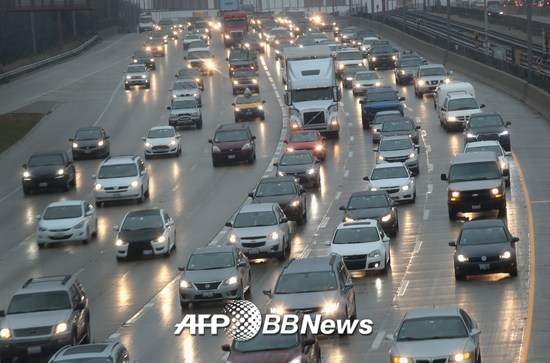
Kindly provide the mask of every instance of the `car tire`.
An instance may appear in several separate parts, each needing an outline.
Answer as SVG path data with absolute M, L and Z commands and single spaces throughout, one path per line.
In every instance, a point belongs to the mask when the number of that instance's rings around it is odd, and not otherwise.
M 170 256 L 172 252 L 172 247 L 170 245 L 170 239 L 168 242 L 167 249 L 167 250 L 164 254 L 163 252 L 163 257 L 170 257 Z
M 95 204 L 96 208 L 102 208 L 103 206 L 103 202 L 97 201 L 95 201 Z
M 188 310 L 190 307 L 190 303 L 186 302 L 184 302 L 180 301 L 180 303 L 181 309 Z
M 118 262 L 122 262 L 126 260 L 126 258 L 124 257 L 116 256 L 117 263 Z
M 400 81 L 399 81 L 398 77 L 395 77 L 395 83 L 398 85 L 400 85 Z
M 501 218 L 505 218 L 507 215 L 507 208 L 505 204 L 504 206 L 498 209 L 498 217 Z
M 138 204 L 142 204 L 144 200 L 144 193 L 142 188 L 141 191 L 140 196 L 136 199 Z
M 411 203 L 415 203 L 416 201 L 416 192 L 414 192 L 413 197 L 411 201 Z
M 265 114 L 262 114 L 260 118 L 263 122 L 265 119 Z
M 466 275 L 464 273 L 460 272 L 455 269 L 455 280 L 460 281 L 461 281 L 466 279 Z
M 30 194 L 31 193 L 31 189 L 32 188 L 23 186 L 22 188 L 24 196 L 25 195 L 26 196 Z
M 150 89 L 150 83 L 146 83 L 145 87 L 146 89 Z
M 421 96 L 417 89 L 416 90 L 416 86 L 414 89 L 414 93 L 416 97 L 420 98 Z
M 130 88 L 130 86 L 126 85 L 125 86 L 125 90 L 129 90 Z
M 253 164 L 256 159 L 256 156 L 255 151 L 254 151 L 252 156 L 248 159 L 248 163 L 251 164 Z
M 200 118 L 199 119 L 196 124 L 196 128 L 198 129 L 202 129 L 203 124 L 202 117 Z
M 97 218 L 95 224 L 94 228 L 94 232 L 92 232 L 91 236 L 95 238 L 97 237 L 98 233 Z
M 449 220 L 454 221 L 457 219 L 457 211 L 453 209 L 448 208 L 450 209 L 448 209 L 448 214 Z
M 287 250 L 288 249 L 287 245 L 284 244 L 284 241 L 283 244 L 282 250 L 283 251 L 279 252 L 278 257 L 277 257 L 279 261 L 283 261 L 286 260 Z
M 147 154 L 144 154 L 144 159 L 147 159 L 145 160 L 149 159 L 149 156 Z
M 38 247 L 41 248 L 45 248 L 46 246 L 47 245 L 43 242 L 37 242 Z
M 216 167 L 220 164 L 218 162 L 213 159 L 212 162 L 213 167 Z
M 70 181 L 68 177 L 64 180 L 64 183 L 62 187 L 62 191 L 66 192 L 69 191 L 70 187 Z
M 86 238 L 81 242 L 84 244 L 88 244 L 91 237 L 91 234 L 88 226 L 86 229 Z
M 386 274 L 388 273 L 389 263 L 389 258 L 387 263 L 386 261 L 384 267 L 384 268 L 380 270 L 380 273 L 385 275 Z
M 178 147 L 178 149 L 175 155 L 175 157 L 180 157 L 182 153 L 181 147 Z
M 91 329 L 89 321 L 89 317 L 87 320 L 86 327 L 85 335 L 83 338 L 81 343 L 84 344 L 90 344 L 91 342 Z
M 516 265 L 509 273 L 511 277 L 517 277 L 518 275 L 518 270 Z
M 232 91 L 233 96 L 234 95 L 238 94 L 237 93 L 237 92 L 234 88 Z

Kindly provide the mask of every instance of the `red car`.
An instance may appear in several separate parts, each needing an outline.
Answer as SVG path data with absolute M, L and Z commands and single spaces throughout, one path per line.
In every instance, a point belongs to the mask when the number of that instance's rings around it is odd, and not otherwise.
M 286 151 L 301 150 L 311 150 L 316 157 L 320 160 L 325 160 L 326 154 L 326 150 L 325 143 L 326 137 L 322 136 L 319 131 L 313 130 L 305 130 L 303 131 L 298 131 L 292 132 L 289 139 L 284 141 L 287 145 Z
M 288 34 L 277 34 L 275 37 L 274 43 L 277 45 L 278 44 L 292 44 L 294 43 L 294 39 L 292 37 L 290 33 L 286 33 Z

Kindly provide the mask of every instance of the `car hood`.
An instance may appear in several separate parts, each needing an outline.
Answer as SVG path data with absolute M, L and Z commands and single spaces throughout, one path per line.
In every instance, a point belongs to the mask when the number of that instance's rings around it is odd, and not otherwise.
M 275 231 L 279 232 L 279 225 L 274 225 L 270 226 L 263 226 L 251 227 L 237 228 L 233 227 L 232 230 L 237 236 L 241 238 L 246 237 L 267 236 L 271 233 Z
M 395 356 L 397 355 L 417 358 L 449 356 L 449 355 L 463 352 L 467 345 L 469 338 L 464 338 L 446 339 L 430 340 L 416 341 L 396 342 L 392 348 L 391 354 Z
M 56 174 L 59 169 L 64 169 L 64 165 L 46 165 L 44 166 L 36 166 L 28 167 L 27 170 L 31 175 L 31 177 L 40 176 L 47 176 L 51 175 Z
M 420 76 L 416 78 L 423 81 L 440 81 L 442 82 L 448 77 L 444 75 L 432 75 L 430 76 Z
M 293 107 L 297 109 L 300 113 L 314 111 L 321 111 L 325 112 L 329 107 L 333 105 L 334 102 L 331 100 L 311 100 L 313 101 L 309 101 L 297 102 L 293 103 Z
M 197 113 L 200 111 L 196 108 L 183 108 L 179 109 L 179 108 L 177 109 L 172 109 L 170 113 L 172 115 L 177 115 L 188 114 Z
M 131 77 L 137 77 L 148 76 L 148 73 L 146 72 L 127 72 L 127 75 Z
M 225 268 L 206 270 L 185 270 L 183 274 L 181 275 L 181 279 L 191 282 L 206 282 L 223 281 L 237 274 L 234 266 L 229 268 Z
M 228 361 L 241 363 L 255 363 L 259 362 L 266 363 L 284 363 L 288 362 L 295 357 L 300 354 L 300 348 L 298 344 L 297 346 L 282 350 L 281 349 L 275 350 L 267 350 L 252 352 L 242 352 L 232 351 L 228 357 Z
M 277 168 L 277 171 L 281 171 L 286 173 L 288 174 L 292 174 L 305 172 L 310 169 L 315 168 L 315 164 L 302 164 L 298 165 L 287 165 L 283 166 L 279 165 Z
M 458 117 L 463 116 L 469 116 L 475 114 L 481 113 L 483 111 L 480 109 L 470 109 L 466 110 L 448 111 L 447 110 L 446 115 L 447 117 L 452 116 Z
M 497 188 L 501 186 L 502 182 L 500 178 L 499 179 L 483 180 L 469 181 L 457 182 L 453 182 L 449 183 L 449 189 L 456 191 L 462 191 L 477 190 Z
M 296 198 L 297 198 L 297 195 L 293 194 L 288 194 L 284 195 L 264 196 L 259 197 L 257 195 L 252 203 L 277 203 L 284 209 L 287 205 L 290 202 Z
M 409 178 L 392 178 L 392 179 L 370 180 L 369 185 L 372 187 L 380 188 L 389 187 L 396 187 L 405 185 L 409 183 L 411 179 Z
M 56 310 L 19 314 L 7 314 L 2 323 L 2 327 L 8 327 L 12 329 L 22 329 L 36 327 L 53 326 L 57 324 L 69 321 L 69 318 L 72 311 L 71 309 L 67 309 L 63 310 Z
M 405 149 L 403 150 L 384 151 L 380 151 L 379 154 L 385 157 L 401 157 L 406 156 L 410 154 L 415 152 L 415 150 L 413 149 Z
M 390 209 L 386 208 L 368 208 L 364 209 L 347 210 L 346 215 L 354 219 L 377 219 L 387 214 L 388 213 L 390 213 Z
M 236 104 L 235 108 L 238 108 L 242 109 L 247 108 L 256 108 L 261 105 L 263 105 L 259 102 L 252 102 L 250 103 L 246 103 Z
M 480 127 L 470 128 L 466 130 L 466 133 L 480 134 L 495 133 L 500 133 L 506 130 L 507 130 L 507 128 L 501 125 L 497 126 L 488 126 Z
M 151 144 L 152 146 L 163 145 L 169 145 L 171 141 L 176 141 L 176 138 L 174 137 L 170 137 L 166 138 L 155 138 L 151 139 L 147 138 L 145 142 L 147 142 Z
M 306 149 L 311 150 L 315 149 L 316 146 L 321 145 L 321 141 L 310 141 L 308 142 L 304 142 L 288 143 L 288 148 L 292 148 L 296 150 L 301 150 Z
M 351 60 L 336 60 L 337 64 L 350 65 L 356 64 L 359 65 L 363 65 L 363 63 L 362 59 L 353 59 Z
M 339 254 L 343 256 L 357 255 L 361 255 L 368 254 L 378 248 L 381 252 L 384 247 L 382 242 L 377 241 L 375 242 L 356 243 L 338 244 L 331 244 L 330 249 L 331 253 L 335 253 Z
M 493 256 L 500 255 L 506 251 L 510 251 L 511 247 L 509 242 L 503 242 L 499 243 L 484 244 L 474 245 L 459 245 L 457 248 L 457 254 L 463 254 L 468 257 Z
M 133 181 L 138 180 L 139 180 L 139 178 L 136 174 L 136 176 L 120 178 L 97 179 L 96 180 L 96 184 L 101 184 L 104 188 L 107 187 L 112 187 L 129 186 Z
M 282 305 L 288 310 L 307 309 L 318 307 L 322 307 L 328 301 L 339 301 L 338 290 L 330 290 L 328 291 L 323 291 L 302 293 L 286 294 L 273 294 L 272 298 L 268 305 L 268 308 L 275 306 Z
M 70 228 L 74 226 L 83 220 L 83 217 L 80 217 L 76 218 L 67 218 L 63 219 L 47 220 L 41 219 L 39 223 L 39 225 L 45 228 L 50 229 L 59 229 Z
M 119 231 L 118 238 L 126 242 L 132 243 L 133 242 L 146 242 L 154 240 L 158 238 L 163 235 L 163 228 L 152 228 L 150 229 L 146 229 L 130 231 Z

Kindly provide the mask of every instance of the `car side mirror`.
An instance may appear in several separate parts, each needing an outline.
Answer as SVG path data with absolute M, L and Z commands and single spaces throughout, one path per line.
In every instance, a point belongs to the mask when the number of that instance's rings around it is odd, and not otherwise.
M 364 182 L 365 181 L 369 181 L 369 177 L 368 176 L 364 176 L 366 177 L 363 177 Z
M 84 300 L 81 300 L 77 302 L 74 307 L 75 310 L 80 310 L 84 309 L 86 305 Z
M 284 140 L 283 143 L 287 144 L 290 142 L 288 140 Z
M 178 270 L 181 271 L 185 271 L 185 267 L 178 267 Z
M 229 61 L 229 58 L 226 58 L 226 61 Z
M 113 230 L 118 232 L 120 228 L 120 226 L 119 225 L 115 225 L 114 227 L 113 225 Z
M 420 145 L 415 145 L 414 148 L 418 151 L 420 149 Z
M 480 334 L 481 332 L 481 330 L 477 328 L 473 328 L 471 331 L 471 336 L 476 336 Z
M 172 91 L 172 88 L 170 88 L 169 91 Z
M 22 167 L 26 169 L 27 168 L 27 164 L 25 163 L 26 164 L 22 164 Z
M 440 107 L 440 109 L 442 112 L 446 112 L 446 107 Z
M 280 222 L 278 223 L 281 224 L 289 222 L 288 221 L 288 219 L 286 218 L 281 218 Z
M 41 219 L 41 215 L 36 215 L 35 218 L 36 220 L 40 220 Z
M 416 172 L 412 171 L 410 171 L 410 175 L 413 177 L 417 176 L 418 174 Z
M 519 242 L 521 240 L 517 237 L 513 237 L 512 240 L 513 243 Z
M 395 341 L 395 335 L 393 334 L 388 334 L 384 336 L 386 337 L 385 338 L 386 340 Z
M 316 340 L 313 338 L 308 338 L 304 340 L 304 346 L 310 346 L 315 344 Z
M 421 129 L 421 126 L 415 126 L 415 130 L 417 130 Z
M 183 59 L 186 60 L 187 60 L 187 57 L 185 55 Z
M 373 152 L 377 152 L 380 150 L 377 148 L 373 148 Z
M 441 178 L 442 181 L 447 181 L 448 179 L 446 174 L 441 174 L 440 178 Z
M 276 167 L 280 164 L 276 163 L 278 162 L 271 164 Z
M 211 143 L 212 145 L 213 142 L 211 138 L 210 140 L 209 138 L 208 143 Z
M 170 227 L 168 226 L 172 226 L 174 225 L 174 221 L 172 220 L 170 220 L 166 222 L 166 226 Z
M 301 187 L 300 188 L 299 193 L 300 195 L 305 194 L 306 194 L 306 190 Z
M 232 106 L 235 106 L 235 103 L 231 103 Z
M 105 135 L 105 139 L 109 139 L 110 137 L 108 134 L 106 137 Z
M 237 267 L 246 267 L 248 265 L 246 260 L 242 260 L 238 262 Z
M 91 209 L 86 211 L 85 215 L 88 216 L 89 216 L 93 215 L 94 211 L 94 210 L 92 207 Z
M 256 136 L 252 136 L 251 139 L 251 140 L 255 140 L 256 138 Z
M 511 156 L 512 154 L 512 152 L 510 151 L 505 151 L 505 156 Z
M 407 99 L 404 97 L 399 97 L 399 101 L 404 101 Z
M 272 297 L 272 294 L 271 289 L 266 289 L 262 291 L 264 295 L 271 297 Z
M 227 227 L 232 227 L 232 223 L 230 222 L 226 222 L 225 225 Z
M 146 141 L 146 137 L 142 137 L 142 139 L 141 137 L 142 141 Z
M 267 102 L 264 100 L 262 100 L 262 104 L 265 104 Z
M 505 176 L 509 176 L 509 171 L 508 169 L 504 169 L 503 171 L 502 169 L 502 175 Z
M 457 245 L 455 241 L 451 241 L 447 244 L 452 247 L 457 247 Z
M 178 78 L 178 75 L 176 74 L 175 73 L 174 77 Z
M 448 71 L 448 73 L 446 73 L 450 76 L 453 75 L 453 71 Z
M 172 109 L 171 106 L 166 106 L 168 107 L 165 109 L 170 110 Z
M 254 199 L 254 195 L 253 192 L 249 192 L 248 194 L 248 198 L 249 197 Z
M 391 239 L 387 236 L 384 236 L 382 240 L 384 241 L 382 242 L 389 242 L 390 240 Z
M 69 138 L 68 141 L 72 142 L 75 140 L 73 138 Z
M 485 104 L 481 104 L 479 107 L 480 109 L 485 107 Z
M 344 211 L 346 211 L 346 207 L 344 206 L 339 206 L 339 210 Z
M 347 291 L 352 289 L 354 285 L 353 284 L 351 281 L 349 281 L 345 283 L 344 286 L 344 290 Z
M 4 310 L 0 310 L 0 317 L 5 317 L 5 311 Z
M 504 124 L 507 126 L 510 126 L 512 123 L 508 121 Z
M 359 104 L 363 104 L 366 102 L 363 100 L 359 100 Z
M 222 351 L 229 352 L 231 351 L 230 346 L 229 344 L 223 344 L 222 347 Z

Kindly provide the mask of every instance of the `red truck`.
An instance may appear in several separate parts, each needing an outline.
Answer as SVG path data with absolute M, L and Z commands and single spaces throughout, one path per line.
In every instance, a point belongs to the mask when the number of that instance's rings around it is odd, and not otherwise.
M 229 47 L 232 45 L 239 45 L 246 34 L 248 29 L 248 22 L 246 13 L 243 11 L 231 11 L 223 13 L 223 40 L 225 47 Z

